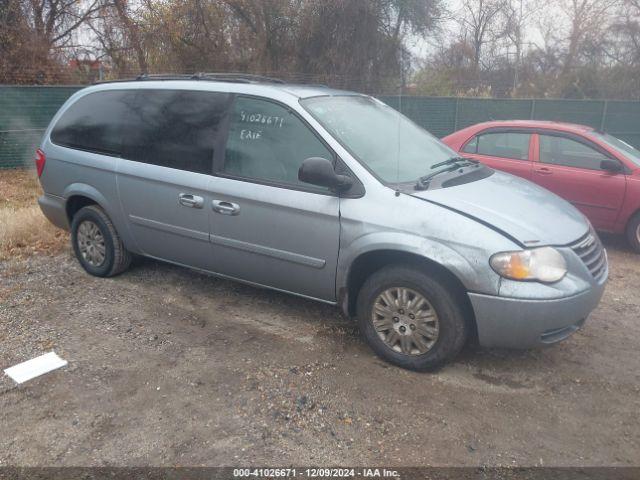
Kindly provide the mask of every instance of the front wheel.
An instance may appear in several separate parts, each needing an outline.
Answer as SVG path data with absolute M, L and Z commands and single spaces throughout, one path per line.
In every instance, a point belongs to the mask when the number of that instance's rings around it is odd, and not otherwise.
M 433 276 L 414 268 L 402 266 L 392 266 L 381 269 L 366 280 L 359 293 L 357 303 L 358 322 L 361 332 L 375 353 L 389 362 L 404 368 L 420 371 L 428 371 L 437 369 L 455 357 L 463 347 L 468 334 L 467 324 L 459 297 L 448 284 Z
M 630 219 L 627 225 L 626 232 L 628 242 L 635 252 L 640 253 L 640 212 L 638 212 Z

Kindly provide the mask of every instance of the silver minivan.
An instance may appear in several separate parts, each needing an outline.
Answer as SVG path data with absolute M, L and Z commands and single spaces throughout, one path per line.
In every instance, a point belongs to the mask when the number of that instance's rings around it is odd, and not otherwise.
M 345 316 L 357 318 L 361 332 L 375 353 L 397 365 L 414 370 L 431 370 L 452 359 L 470 338 L 485 346 L 526 348 L 559 342 L 580 328 L 603 294 L 608 272 L 606 253 L 586 218 L 568 203 L 536 185 L 463 158 L 395 110 L 369 96 L 317 86 L 294 85 L 256 76 L 202 74 L 191 76 L 142 76 L 136 80 L 93 85 L 74 94 L 54 117 L 37 152 L 36 163 L 44 194 L 38 201 L 45 215 L 57 226 L 71 230 L 73 249 L 83 268 L 92 275 L 108 277 L 125 271 L 134 253 L 342 307 Z

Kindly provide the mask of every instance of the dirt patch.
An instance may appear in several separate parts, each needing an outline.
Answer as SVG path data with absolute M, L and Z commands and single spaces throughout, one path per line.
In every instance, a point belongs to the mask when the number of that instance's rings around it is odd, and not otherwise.
M 113 279 L 98 279 L 85 274 L 68 252 L 51 258 L 36 256 L 0 264 L 4 297 L 0 301 L 0 366 L 4 368 L 53 349 L 69 362 L 69 366 L 17 387 L 5 376 L 0 381 L 0 465 L 28 465 L 382 465 L 638 465 L 640 461 L 640 299 L 636 293 L 640 278 L 640 257 L 629 252 L 619 239 L 606 239 L 611 262 L 611 280 L 601 304 L 579 332 L 563 343 L 547 349 L 518 352 L 467 348 L 457 361 L 435 374 L 420 374 L 397 369 L 376 358 L 360 339 L 353 324 L 341 318 L 335 308 L 198 274 L 192 271 L 150 261 L 140 261 L 128 272 Z
M 37 204 L 37 199 L 42 193 L 35 170 L 15 169 L 17 170 L 0 170 L 0 260 L 6 260 L 12 258 L 21 258 L 35 254 L 53 254 L 58 253 L 64 249 L 68 243 L 68 234 L 56 228 L 45 218 Z
M 8 206 L 17 207 L 24 207 L 32 204 L 42 192 L 37 176 L 36 170 L 30 169 L 8 169 L 6 170 L 0 170 L 0 209 Z

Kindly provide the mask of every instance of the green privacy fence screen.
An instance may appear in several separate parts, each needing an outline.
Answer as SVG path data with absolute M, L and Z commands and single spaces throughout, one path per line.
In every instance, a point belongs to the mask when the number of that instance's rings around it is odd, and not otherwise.
M 482 121 L 506 119 L 529 119 L 563 121 L 589 125 L 608 132 L 640 148 L 640 102 L 596 100 L 505 99 L 453 98 L 405 96 L 380 96 L 381 100 L 398 109 L 435 135 L 441 137 L 465 127 Z M 81 87 L 73 86 L 50 86 L 24 87 L 0 86 L 0 168 L 12 168 L 32 165 L 33 152 L 51 118 L 66 99 Z
M 640 102 L 601 100 L 516 99 L 441 98 L 427 97 L 379 97 L 391 106 L 398 109 L 435 135 L 441 137 L 460 129 L 477 123 L 490 120 L 528 119 L 558 121 L 584 124 L 607 132 L 622 139 L 640 149 Z
M 27 166 L 33 166 L 33 159 L 36 146 L 40 141 L 45 128 L 58 109 L 66 100 L 70 96 L 80 88 L 64 86 L 27 87 L 0 86 L 0 168 L 9 168 Z

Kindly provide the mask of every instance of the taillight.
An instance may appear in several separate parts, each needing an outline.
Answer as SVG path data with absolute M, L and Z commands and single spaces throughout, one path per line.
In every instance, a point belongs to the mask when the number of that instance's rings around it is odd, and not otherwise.
M 41 176 L 45 166 L 46 161 L 46 157 L 43 151 L 37 148 L 36 152 L 35 161 L 37 172 L 38 177 L 40 177 Z

